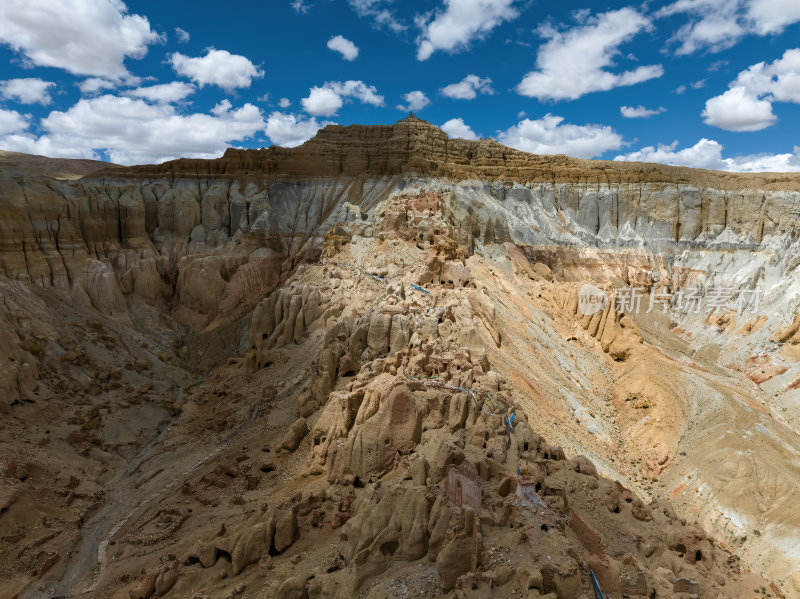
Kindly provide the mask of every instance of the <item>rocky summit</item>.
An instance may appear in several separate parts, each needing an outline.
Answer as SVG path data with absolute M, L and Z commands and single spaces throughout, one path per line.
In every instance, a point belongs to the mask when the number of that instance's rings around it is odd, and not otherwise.
M 582 598 L 800 597 L 800 313 L 800 175 L 750 175 L 527 154 L 490 141 L 451 140 L 435 126 L 412 117 L 391 126 L 328 126 L 298 149 L 229 150 L 217 160 L 187 160 L 129 168 L 13 155 L 0 160 L 0 598 L 334 599 L 423 597 Z

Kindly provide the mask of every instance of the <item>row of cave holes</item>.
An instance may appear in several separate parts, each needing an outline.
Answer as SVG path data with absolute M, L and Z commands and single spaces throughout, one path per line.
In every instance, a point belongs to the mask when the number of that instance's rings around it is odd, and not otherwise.
M 686 554 L 687 550 L 685 545 L 681 543 L 676 546 L 675 550 L 679 555 L 682 559 Z M 703 557 L 702 551 L 698 549 L 695 553 L 695 562 L 699 562 L 702 561 Z M 548 532 L 549 528 L 547 524 L 541 524 L 540 530 L 544 532 Z M 541 483 L 537 483 L 535 488 L 537 493 L 541 490 Z M 620 513 L 619 505 L 614 509 L 614 513 Z M 633 500 L 629 499 L 625 501 L 629 503 Z M 510 524 L 510 527 L 513 528 L 513 524 Z
M 221 558 L 229 563 L 232 563 L 232 557 L 230 553 L 222 549 L 216 548 L 214 555 L 214 563 L 215 565 Z M 202 565 L 198 557 L 192 556 L 187 560 L 186 565 Z M 274 545 L 271 544 L 267 554 L 273 558 L 281 554 L 274 549 Z
M 398 547 L 397 543 L 393 541 L 383 544 L 380 549 L 383 555 L 393 555 Z M 357 475 L 352 483 L 355 488 L 364 488 L 365 484 Z M 678 544 L 676 550 L 682 558 L 686 552 L 686 547 L 682 544 Z M 703 556 L 701 550 L 697 550 L 695 556 L 695 561 L 701 561 Z M 535 486 L 535 490 L 537 494 L 541 492 L 542 488 L 541 482 L 537 482 Z M 540 528 L 543 532 L 548 532 L 549 528 L 547 524 L 542 524 Z M 529 442 L 523 442 L 523 451 L 529 450 Z M 619 506 L 616 506 L 613 511 L 618 514 L 620 510 Z M 632 503 L 632 498 L 626 498 L 625 503 Z M 267 469 L 261 468 L 265 472 L 270 472 L 272 468 Z M 549 459 L 547 452 L 545 452 L 544 459 Z M 368 485 L 373 482 L 372 478 L 369 478 Z M 487 447 L 487 443 L 483 443 L 483 449 Z M 386 439 L 384 444 L 388 444 L 390 440 Z M 319 440 L 314 443 L 319 445 Z M 397 455 L 401 455 L 400 449 Z M 509 525 L 513 529 L 513 523 Z
M 675 550 L 679 555 L 679 557 L 683 558 L 687 552 L 686 546 L 681 543 L 676 546 Z M 695 553 L 695 562 L 702 561 L 703 557 L 702 551 L 698 549 Z M 613 511 L 616 514 L 620 513 L 620 507 L 616 506 Z M 627 497 L 625 500 L 626 503 L 631 503 L 632 499 Z
M 424 234 L 420 233 L 418 237 L 419 241 L 424 241 Z M 439 229 L 434 229 L 434 237 L 439 235 L 440 233 Z M 429 242 L 432 246 L 433 242 L 434 241 L 430 240 L 429 241 Z
M 452 280 L 440 280 L 439 283 L 441 286 L 448 285 L 452 287 L 452 288 L 456 288 L 456 283 Z M 460 286 L 463 288 L 469 287 L 468 282 L 460 282 Z M 436 280 L 432 278 L 426 283 L 432 285 L 436 284 Z M 421 284 L 425 284 L 424 280 Z
M 681 543 L 676 546 L 675 550 L 679 555 L 679 557 L 683 558 L 687 551 L 686 547 Z M 700 562 L 703 558 L 702 551 L 698 549 L 695 553 L 695 562 Z

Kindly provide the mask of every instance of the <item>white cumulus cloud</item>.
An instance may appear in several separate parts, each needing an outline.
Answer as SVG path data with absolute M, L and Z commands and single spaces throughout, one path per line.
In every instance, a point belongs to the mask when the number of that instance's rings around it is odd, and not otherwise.
M 735 86 L 721 95 L 709 99 L 706 103 L 702 116 L 705 123 L 709 125 L 736 132 L 748 132 L 761 130 L 770 126 L 776 122 L 777 118 L 772 110 L 772 104 L 767 100 L 760 100 L 745 88 L 740 86 Z
M 49 89 L 55 85 L 54 82 L 45 81 L 39 78 L 18 78 L 0 82 L 0 96 L 6 99 L 14 100 L 23 104 L 33 104 L 38 103 L 44 105 L 50 104 L 52 100 L 49 94 Z
M 29 127 L 30 121 L 29 115 L 23 115 L 16 111 L 10 110 L 0 109 L 0 136 L 23 131 Z
M 94 94 L 105 89 L 113 89 L 117 86 L 114 82 L 100 77 L 91 77 L 81 81 L 78 85 L 82 93 L 88 95 Z M 137 78 L 133 81 L 127 81 L 132 85 L 138 84 L 141 81 Z
M 330 38 L 327 43 L 328 48 L 333 51 L 339 52 L 345 60 L 352 61 L 359 55 L 359 48 L 351 41 L 345 38 L 341 35 L 337 35 Z
M 279 100 L 279 106 L 284 109 L 290 107 L 292 103 L 289 99 L 284 97 Z
M 399 110 L 413 112 L 416 111 L 420 111 L 430 104 L 430 101 L 422 91 L 418 90 L 414 90 L 404 94 L 403 98 L 406 104 L 400 104 L 395 107 Z
M 125 91 L 124 95 L 129 96 L 143 98 L 153 102 L 167 102 L 165 103 L 179 102 L 195 92 L 196 89 L 194 85 L 183 82 L 170 82 L 170 83 L 141 87 L 131 90 Z
M 723 147 L 718 141 L 702 138 L 693 146 L 678 150 L 678 141 L 668 145 L 648 146 L 637 151 L 615 157 L 614 161 L 632 161 L 651 162 L 679 166 L 737 172 L 800 172 L 800 147 L 794 146 L 793 153 L 773 154 L 764 153 L 723 158 Z
M 440 128 L 447 134 L 449 138 L 459 138 L 469 140 L 477 140 L 478 136 L 474 132 L 471 127 L 466 124 L 462 118 L 453 118 L 442 124 Z
M 516 87 L 519 94 L 544 100 L 556 100 L 575 99 L 592 92 L 609 90 L 617 87 L 634 85 L 663 75 L 663 67 L 659 65 L 640 66 L 630 71 L 614 72 L 608 69 L 615 66 L 614 58 L 620 54 L 619 47 L 643 31 L 652 30 L 651 21 L 634 9 L 628 7 L 584 19 L 580 25 L 563 33 L 548 24 L 539 28 L 539 34 L 547 40 L 538 50 L 535 70 L 528 73 Z
M 481 78 L 473 74 L 469 74 L 462 81 L 445 86 L 439 92 L 446 96 L 455 99 L 473 100 L 478 93 L 494 95 L 494 91 L 491 86 L 492 80 L 489 78 Z
M 264 129 L 265 124 L 259 109 L 248 102 L 236 110 L 228 103 L 223 102 L 212 110 L 212 114 L 198 113 L 181 114 L 172 104 L 152 104 L 142 99 L 109 95 L 104 95 L 94 98 L 82 99 L 65 111 L 53 111 L 38 124 L 44 133 L 38 137 L 25 133 L 7 135 L 0 139 L 0 146 L 11 150 L 57 157 L 100 158 L 103 151 L 112 162 L 127 164 L 158 162 L 180 157 L 212 158 L 220 155 L 230 143 L 248 138 Z
M 620 111 L 621 115 L 626 118 L 648 118 L 655 115 L 663 113 L 666 110 L 663 106 L 656 109 L 648 109 L 641 105 L 635 107 L 625 106 L 621 106 Z
M 375 87 L 366 85 L 363 81 L 349 80 L 345 82 L 327 82 L 322 86 L 311 87 L 308 97 L 301 99 L 301 103 L 305 111 L 314 116 L 334 116 L 347 100 L 353 97 L 363 103 L 375 106 L 384 106 L 384 97 L 379 95 Z
M 499 142 L 523 151 L 538 154 L 565 154 L 580 158 L 590 158 L 600 156 L 606 151 L 620 148 L 624 144 L 623 139 L 612 127 L 593 124 L 579 125 L 563 124 L 563 117 L 548 114 L 538 120 L 524 119 L 508 129 L 499 133 L 497 138 Z
M 773 103 L 778 102 L 800 103 L 800 47 L 786 51 L 781 58 L 770 63 L 762 62 L 757 63 L 740 72 L 727 91 L 708 100 L 702 115 L 707 124 L 731 131 L 756 131 L 769 127 L 777 121 L 777 117 L 773 112 Z
M 200 86 L 209 85 L 216 85 L 228 91 L 238 88 L 249 88 L 253 79 L 264 77 L 264 72 L 244 56 L 233 54 L 224 50 L 217 50 L 213 47 L 207 49 L 205 57 L 190 57 L 177 52 L 170 55 L 169 59 L 175 72 L 192 80 Z
M 317 116 L 334 116 L 343 105 L 344 101 L 340 94 L 330 87 L 316 87 L 311 88 L 308 97 L 300 99 L 304 110 L 310 114 Z
M 150 44 L 163 41 L 164 37 L 151 29 L 148 19 L 141 15 L 129 14 L 126 5 L 120 0 L 3 0 L 0 4 L 0 41 L 22 55 L 24 61 L 32 65 L 59 68 L 77 75 L 91 75 L 117 81 L 127 79 L 130 75 L 123 62 L 127 57 L 138 59 L 146 55 Z
M 800 172 L 800 146 L 794 146 L 792 153 L 773 154 L 767 153 L 762 153 L 732 157 L 723 159 L 725 166 L 725 170 L 740 172 Z
M 758 96 L 770 96 L 774 101 L 800 103 L 800 48 L 786 50 L 780 59 L 775 60 L 771 63 L 759 62 L 742 71 L 731 85 L 745 87 L 750 94 Z
M 295 147 L 314 137 L 319 130 L 325 126 L 333 123 L 326 121 L 320 123 L 313 117 L 305 119 L 301 116 L 274 111 L 270 114 L 267 121 L 265 132 L 274 144 L 286 147 Z
M 452 53 L 465 50 L 473 40 L 483 38 L 503 22 L 516 19 L 520 14 L 514 6 L 514 0 L 444 0 L 444 7 L 430 15 L 417 16 L 416 23 L 421 28 L 421 33 L 417 40 L 417 59 L 421 61 L 427 60 L 435 51 L 440 50 Z
M 670 41 L 679 44 L 675 54 L 685 55 L 704 50 L 718 52 L 734 46 L 746 35 L 757 35 L 762 36 L 782 33 L 788 26 L 800 21 L 800 4 L 795 0 L 678 0 L 656 12 L 656 17 L 667 17 L 678 14 L 688 15 L 690 20 L 678 29 Z
M 753 32 L 759 35 L 780 34 L 789 26 L 800 21 L 800 4 L 794 0 L 750 0 L 746 5 L 746 18 Z
M 667 145 L 659 143 L 657 147 L 649 146 L 633 152 L 615 157 L 614 161 L 628 161 L 651 162 L 679 166 L 687 166 L 706 169 L 721 169 L 723 164 L 722 159 L 722 145 L 715 141 L 703 138 L 691 147 L 677 150 L 678 142 Z

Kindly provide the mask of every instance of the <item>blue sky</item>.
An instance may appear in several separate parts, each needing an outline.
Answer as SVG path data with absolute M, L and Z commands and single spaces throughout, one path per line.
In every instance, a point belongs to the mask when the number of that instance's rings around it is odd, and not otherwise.
M 326 124 L 388 124 L 405 117 L 410 110 L 456 137 L 491 137 L 521 150 L 593 158 L 641 160 L 729 170 L 800 170 L 800 2 L 796 0 L 665 0 L 633 4 L 568 0 L 557 3 L 534 0 L 268 0 L 222 4 L 199 1 L 43 0 L 2 0 L 0 14 L 0 149 L 67 157 L 89 157 L 129 164 L 161 161 L 182 156 L 214 158 L 228 147 L 297 146 Z

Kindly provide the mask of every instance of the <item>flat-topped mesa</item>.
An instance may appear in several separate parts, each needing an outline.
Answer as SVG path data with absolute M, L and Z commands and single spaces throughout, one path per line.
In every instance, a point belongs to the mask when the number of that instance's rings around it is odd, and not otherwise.
M 228 148 L 221 158 L 212 160 L 181 159 L 157 165 L 143 165 L 126 168 L 109 168 L 96 173 L 91 177 L 134 178 L 158 178 L 162 177 L 193 178 L 200 177 L 237 179 L 243 177 L 259 176 L 269 179 L 290 179 L 314 177 L 356 176 L 389 176 L 410 173 L 425 175 L 442 175 L 438 172 L 447 162 L 449 140 L 442 130 L 414 116 L 391 125 L 364 126 L 360 125 L 343 126 L 331 124 L 320 130 L 315 137 L 296 148 L 271 147 L 256 150 Z
M 451 139 L 437 127 L 412 115 L 392 125 L 330 125 L 320 130 L 314 138 L 295 148 L 273 146 L 256 150 L 229 148 L 221 158 L 211 160 L 181 159 L 157 165 L 142 165 L 125 168 L 106 168 L 92 174 L 90 178 L 136 179 L 185 178 L 227 179 L 265 183 L 277 180 L 294 180 L 315 177 L 372 177 L 414 175 L 458 180 L 513 181 L 520 183 L 597 183 L 610 185 L 646 183 L 677 184 L 722 190 L 756 189 L 777 191 L 800 189 L 800 174 L 761 173 L 755 174 L 732 173 L 644 163 L 576 159 L 562 155 L 535 155 L 510 148 L 490 139 L 475 141 Z

